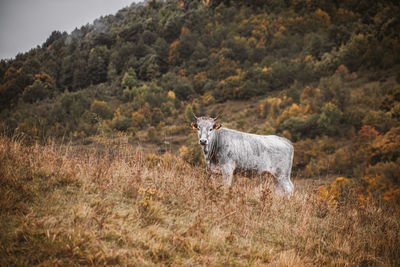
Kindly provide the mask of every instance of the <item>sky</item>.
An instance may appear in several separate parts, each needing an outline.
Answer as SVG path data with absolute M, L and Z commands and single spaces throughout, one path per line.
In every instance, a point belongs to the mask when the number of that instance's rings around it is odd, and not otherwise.
M 71 32 L 75 29 L 92 22 L 96 19 L 103 15 L 115 14 L 119 10 L 130 5 L 133 2 L 142 2 L 137 0 L 0 0 L 0 59 L 6 59 L 13 58 L 19 53 L 26 52 L 45 42 L 46 40 L 54 30 Z

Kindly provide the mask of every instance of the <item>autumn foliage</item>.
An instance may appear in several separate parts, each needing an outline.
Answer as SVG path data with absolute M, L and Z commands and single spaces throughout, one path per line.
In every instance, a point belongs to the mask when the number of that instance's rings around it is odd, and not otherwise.
M 70 33 L 54 31 L 42 45 L 8 60 L 0 60 L 0 136 L 8 146 L 15 146 L 23 151 L 35 150 L 37 156 L 50 140 L 61 147 L 67 143 L 85 150 L 100 142 L 103 148 L 117 139 L 142 152 L 131 164 L 145 168 L 145 174 L 131 176 L 155 182 L 130 181 L 127 174 L 137 167 L 127 168 L 124 182 L 108 181 L 112 167 L 85 165 L 87 172 L 74 165 L 80 174 L 69 172 L 69 160 L 62 167 L 64 176 L 52 165 L 40 170 L 33 165 L 41 163 L 33 159 L 26 166 L 34 169 L 33 173 L 18 172 L 5 190 L 20 188 L 29 197 L 46 178 L 52 187 L 65 189 L 66 194 L 78 184 L 86 186 L 79 200 L 83 203 L 88 192 L 107 192 L 113 196 L 106 182 L 92 186 L 100 176 L 134 199 L 140 223 L 156 228 L 170 219 L 167 208 L 174 207 L 175 216 L 187 207 L 175 203 L 174 198 L 188 203 L 189 196 L 181 197 L 184 192 L 166 187 L 161 175 L 172 168 L 168 182 L 184 181 L 183 168 L 193 173 L 189 181 L 199 187 L 195 190 L 187 184 L 186 190 L 208 203 L 205 207 L 213 209 L 218 195 L 238 202 L 226 208 L 219 206 L 219 218 L 232 217 L 231 225 L 240 220 L 234 210 L 239 209 L 243 218 L 257 215 L 250 238 L 242 228 L 207 229 L 212 244 L 187 243 L 187 235 L 202 235 L 201 216 L 213 221 L 212 213 L 185 217 L 182 224 L 193 225 L 190 229 L 176 227 L 182 231 L 174 237 L 175 229 L 161 228 L 156 242 L 152 243 L 152 230 L 141 232 L 146 242 L 122 238 L 123 233 L 114 233 L 114 227 L 105 235 L 92 239 L 92 227 L 80 240 L 56 229 L 47 235 L 39 222 L 26 228 L 10 229 L 2 244 L 14 241 L 23 247 L 41 240 L 51 248 L 55 243 L 67 243 L 70 248 L 62 246 L 54 253 L 69 256 L 84 264 L 115 264 L 111 251 L 131 260 L 127 248 L 139 248 L 138 254 L 145 264 L 188 265 L 260 265 L 266 262 L 277 265 L 289 259 L 301 266 L 303 262 L 316 265 L 395 265 L 398 258 L 397 241 L 393 238 L 387 247 L 378 241 L 387 239 L 374 216 L 384 217 L 400 205 L 400 22 L 400 5 L 395 1 L 243 1 L 239 0 L 165 1 L 152 0 L 142 4 L 133 4 L 112 15 L 102 17 Z M 248 191 L 240 186 L 232 195 L 224 195 L 215 188 L 200 189 L 204 184 L 203 158 L 196 136 L 189 127 L 194 115 L 219 116 L 223 126 L 255 134 L 284 136 L 292 141 L 295 148 L 292 180 L 299 183 L 316 183 L 311 187 L 303 187 L 293 206 L 270 197 L 267 189 L 258 192 L 255 186 Z M 305 220 L 306 226 L 284 240 L 271 237 L 273 244 L 258 239 L 270 227 L 287 236 L 287 231 L 271 223 L 257 230 L 256 223 L 262 223 L 269 211 L 276 217 L 289 206 L 283 220 L 297 225 Z M 69 211 L 75 215 L 66 229 L 71 229 L 73 220 L 105 230 L 111 208 L 99 206 L 97 222 L 80 218 L 88 207 L 83 206 Z M 11 210 L 31 199 L 17 192 L 13 202 L 1 202 Z M 331 235 L 324 236 L 325 231 L 358 236 L 358 241 L 337 240 Z M 104 250 L 94 244 L 100 239 L 115 247 L 122 245 L 121 251 Z M 194 260 L 199 254 L 220 253 L 223 258 Z M 318 245 L 310 240 L 329 240 L 334 248 Z M 36 181 L 27 189 L 16 177 Z M 293 208 L 310 213 L 308 217 L 295 217 Z M 180 248 L 179 256 L 171 256 L 167 251 L 172 247 Z M 1 171 L 8 175 L 14 170 L 0 162 Z M 369 230 L 381 233 L 370 239 L 363 234 Z M 232 251 L 223 255 L 223 245 L 230 242 Z M 344 226 L 334 224 L 335 232 L 330 228 L 336 215 Z M 87 259 L 83 250 L 88 243 L 92 249 Z M 122 215 L 114 214 L 113 222 L 119 224 Z M 15 151 L 7 164 L 13 163 L 19 152 Z M 398 230 L 397 223 L 388 219 L 387 224 Z M 255 201 L 251 196 L 257 192 L 264 195 Z M 167 157 L 178 165 L 164 165 Z M 375 224 L 379 229 L 363 228 L 368 224 Z M 51 250 L 44 247 L 38 255 L 44 255 Z M 116 152 L 110 149 L 108 156 L 114 158 Z M 92 162 L 99 162 L 100 157 L 91 157 Z M 166 190 L 174 194 L 168 201 Z M 116 201 L 130 202 L 123 196 Z M 318 222 L 329 229 L 319 229 Z M 239 241 L 240 251 L 233 250 Z M 238 262 L 229 260 L 240 255 Z M 269 252 L 269 246 L 280 251 Z M 20 137 L 24 142 L 11 142 Z M 12 262 L 21 266 L 25 262 Z M 313 205 L 305 207 L 309 200 Z

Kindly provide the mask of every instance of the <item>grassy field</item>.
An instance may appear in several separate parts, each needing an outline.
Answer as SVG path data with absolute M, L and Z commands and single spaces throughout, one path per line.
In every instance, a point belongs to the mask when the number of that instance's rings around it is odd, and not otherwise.
M 325 183 L 321 180 L 298 180 L 294 177 L 295 192 L 290 200 L 276 196 L 268 183 L 262 182 L 260 178 L 250 179 L 238 176 L 235 185 L 228 189 L 218 184 L 212 184 L 201 167 L 192 167 L 180 159 L 168 153 L 162 156 L 146 155 L 127 144 L 114 144 L 110 142 L 105 146 L 91 147 L 53 144 L 43 145 L 23 145 L 22 141 L 0 138 L 0 265 L 121 265 L 144 266 L 160 265 L 257 266 L 263 265 L 280 266 L 330 265 L 383 266 L 395 266 L 400 264 L 400 228 L 399 211 L 382 203 L 368 202 L 362 205 L 350 199 L 341 203 L 332 204 L 319 198 L 318 186 Z

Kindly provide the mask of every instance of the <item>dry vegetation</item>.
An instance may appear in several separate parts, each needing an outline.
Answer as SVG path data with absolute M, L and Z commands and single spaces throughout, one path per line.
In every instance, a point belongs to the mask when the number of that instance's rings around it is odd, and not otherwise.
M 346 201 L 332 203 L 319 197 L 318 185 L 310 180 L 294 180 L 295 193 L 289 201 L 274 195 L 269 185 L 263 183 L 258 179 L 237 178 L 235 185 L 229 189 L 210 183 L 202 168 L 194 168 L 167 152 L 164 156 L 146 155 L 128 145 L 117 145 L 110 143 L 103 147 L 93 148 L 56 145 L 23 145 L 22 141 L 0 138 L 0 265 L 74 265 L 78 264 L 101 265 L 112 264 L 141 266 L 152 265 L 254 265 L 293 266 L 316 265 L 376 265 L 395 266 L 400 264 L 400 228 L 399 211 L 383 202 L 357 202 L 350 192 L 346 192 Z

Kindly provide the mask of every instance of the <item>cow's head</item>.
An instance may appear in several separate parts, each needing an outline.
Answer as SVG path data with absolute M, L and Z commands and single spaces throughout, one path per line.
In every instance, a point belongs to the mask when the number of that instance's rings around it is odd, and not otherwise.
M 198 136 L 200 145 L 205 146 L 210 143 L 212 143 L 212 142 L 215 137 L 215 132 L 220 129 L 221 125 L 220 123 L 216 122 L 218 115 L 216 118 L 202 117 L 198 117 L 194 116 L 197 122 L 193 122 L 192 121 L 191 126 L 193 130 L 197 131 Z

